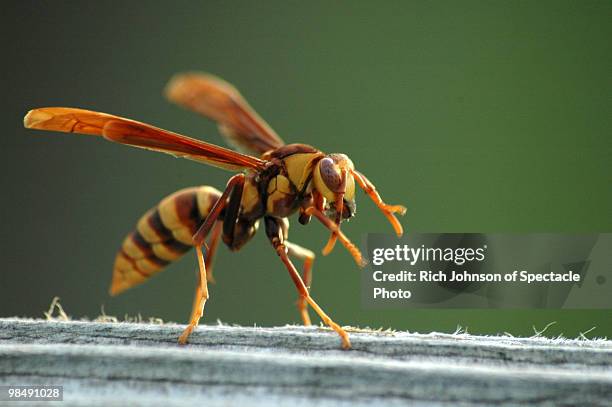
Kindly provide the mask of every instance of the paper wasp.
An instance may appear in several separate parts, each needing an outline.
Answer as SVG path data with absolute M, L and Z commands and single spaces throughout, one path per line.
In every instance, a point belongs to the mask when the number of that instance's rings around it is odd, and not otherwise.
M 170 100 L 216 121 L 222 134 L 231 145 L 251 155 L 244 154 L 135 121 L 108 114 L 74 108 L 50 107 L 30 110 L 24 118 L 24 126 L 28 128 L 100 136 L 107 140 L 186 158 L 239 173 L 230 178 L 223 193 L 210 186 L 186 188 L 171 194 L 142 216 L 133 232 L 126 237 L 116 257 L 110 293 L 114 295 L 143 282 L 195 246 L 199 270 L 198 281 L 189 324 L 178 340 L 183 345 L 202 317 L 205 303 L 209 297 L 207 282 L 212 280 L 212 262 L 220 237 L 231 251 L 237 251 L 253 237 L 262 218 L 268 239 L 287 269 L 298 291 L 298 307 L 304 324 L 309 326 L 308 304 L 323 321 L 340 335 L 343 348 L 351 348 L 348 334 L 324 312 L 309 294 L 314 253 L 287 240 L 290 215 L 298 212 L 300 224 L 307 224 L 313 216 L 332 233 L 322 253 L 329 253 L 338 239 L 359 265 L 364 265 L 360 251 L 340 230 L 341 222 L 355 216 L 355 182 L 362 188 L 389 220 L 398 235 L 402 235 L 402 228 L 394 213 L 405 214 L 404 206 L 385 204 L 370 181 L 355 169 L 350 159 L 344 154 L 327 154 L 306 144 L 286 144 L 250 106 L 234 86 L 214 76 L 201 73 L 186 73 L 175 76 L 168 84 L 165 93 Z M 288 256 L 304 260 L 301 276 Z

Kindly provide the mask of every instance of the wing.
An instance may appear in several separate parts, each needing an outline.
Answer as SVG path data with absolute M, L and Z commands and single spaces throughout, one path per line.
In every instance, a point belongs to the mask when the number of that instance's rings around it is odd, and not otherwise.
M 209 74 L 193 72 L 175 75 L 166 86 L 165 93 L 169 100 L 210 118 L 218 122 L 220 131 L 225 137 L 229 144 L 242 151 L 260 155 L 269 150 L 278 148 L 284 145 L 283 141 L 265 121 L 253 110 L 235 87 L 221 79 Z
M 80 109 L 59 107 L 49 107 L 30 110 L 24 118 L 24 127 L 29 128 L 101 136 L 110 141 L 169 154 L 201 162 L 232 171 L 246 169 L 261 170 L 265 168 L 266 161 L 211 144 L 139 122 L 103 113 Z

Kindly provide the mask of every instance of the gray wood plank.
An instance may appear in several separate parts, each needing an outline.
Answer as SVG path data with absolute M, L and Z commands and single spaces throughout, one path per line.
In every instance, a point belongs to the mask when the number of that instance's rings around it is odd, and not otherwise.
M 175 342 L 183 327 L 179 325 L 0 319 L 0 384 L 62 384 L 65 390 L 65 404 L 84 405 L 132 404 L 153 405 L 191 404 L 222 405 L 272 405 L 303 404 L 330 405 L 403 404 L 407 402 L 417 405 L 610 405 L 612 401 L 612 342 L 604 340 L 572 340 L 539 338 L 483 337 L 470 335 L 357 332 L 351 333 L 353 351 L 340 351 L 338 337 L 325 328 L 289 326 L 272 328 L 202 325 L 192 336 L 190 345 L 182 347 Z

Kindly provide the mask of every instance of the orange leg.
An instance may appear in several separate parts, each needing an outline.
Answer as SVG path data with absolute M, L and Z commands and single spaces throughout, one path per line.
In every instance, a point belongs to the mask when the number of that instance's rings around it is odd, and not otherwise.
M 205 261 L 205 265 L 207 273 L 207 278 L 209 282 L 214 284 L 215 282 L 212 271 L 213 262 L 219 242 L 223 226 L 223 222 L 218 222 L 213 228 L 209 241 L 207 255 Z
M 207 282 L 207 278 L 206 267 L 202 251 L 201 246 L 195 246 L 199 269 L 198 281 L 199 280 L 196 290 L 192 311 L 189 324 L 180 336 L 179 341 L 180 344 L 186 344 L 189 336 L 198 324 L 203 314 L 205 304 L 209 297 Z
M 293 282 L 298 290 L 298 294 L 305 300 L 326 324 L 340 335 L 343 349 L 349 349 L 351 346 L 348 334 L 325 313 L 312 298 L 304 282 L 300 276 L 297 270 L 289 258 L 288 253 L 289 250 L 285 243 L 281 219 L 270 217 L 265 217 L 266 234 L 271 243 L 287 269 Z
M 237 185 L 243 185 L 245 180 L 245 174 L 238 174 L 232 177 L 231 177 L 227 184 L 225 189 L 221 196 L 217 201 L 204 221 L 193 236 L 194 245 L 199 246 L 203 244 L 208 234 L 214 225 L 224 207 L 227 205 L 227 199 L 230 194 Z
M 198 324 L 203 314 L 205 304 L 209 297 L 207 282 L 208 278 L 206 269 L 207 263 L 211 265 L 210 260 L 206 262 L 202 251 L 202 246 L 208 234 L 215 224 L 219 217 L 223 209 L 227 204 L 227 198 L 236 186 L 243 184 L 245 178 L 244 174 L 237 174 L 228 181 L 225 191 L 217 201 L 202 224 L 194 235 L 193 239 L 196 252 L 199 270 L 199 281 L 196 289 L 191 316 L 189 323 L 179 338 L 179 344 L 186 344 L 189 337 L 192 332 Z M 217 245 L 217 243 L 211 239 L 211 244 Z
M 324 323 L 337 332 L 341 339 L 342 343 L 342 348 L 347 349 L 351 349 L 351 344 L 347 333 L 325 313 L 311 297 L 306 287 L 297 270 L 289 258 L 287 253 L 287 249 L 285 245 L 281 243 L 276 244 L 272 242 L 279 256 L 283 262 L 296 286 L 299 294 L 313 309 L 317 313 Z
M 364 191 L 383 213 L 387 218 L 393 227 L 397 235 L 400 236 L 403 234 L 403 229 L 399 221 L 394 215 L 394 213 L 399 213 L 400 215 L 404 215 L 406 211 L 405 207 L 401 205 L 391 205 L 384 203 L 382 199 L 376 190 L 375 186 L 362 174 L 355 170 L 349 170 L 357 182 Z
M 354 258 L 357 264 L 361 267 L 365 265 L 365 262 L 360 251 L 344 234 L 338 227 L 338 225 L 324 215 L 321 211 L 314 207 L 310 207 L 305 210 L 305 214 L 314 216 L 327 228 L 332 232 L 336 233 L 340 241 Z
M 303 267 L 302 278 L 309 292 L 311 291 L 312 275 L 312 265 L 316 255 L 311 251 L 296 244 L 285 241 L 285 245 L 289 255 L 303 260 L 304 264 Z M 301 316 L 304 325 L 307 326 L 311 325 L 311 321 L 309 315 L 307 307 L 309 307 L 304 296 L 298 295 L 297 306 Z

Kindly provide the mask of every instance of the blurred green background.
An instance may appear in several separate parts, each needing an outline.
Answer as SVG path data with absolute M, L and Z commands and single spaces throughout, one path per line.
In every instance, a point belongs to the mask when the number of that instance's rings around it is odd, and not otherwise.
M 114 113 L 221 144 L 214 124 L 166 102 L 160 92 L 172 73 L 193 69 L 210 71 L 235 84 L 258 111 L 288 142 L 306 142 L 329 152 L 345 152 L 378 187 L 387 202 L 405 204 L 410 210 L 402 220 L 408 232 L 578 232 L 611 231 L 612 1 L 513 1 L 307 2 L 66 2 L 5 2 L 1 19 L 3 60 L 2 67 L 2 259 L 0 316 L 41 316 L 53 296 L 59 296 L 71 316 L 97 316 L 103 303 L 108 314 L 154 316 L 184 323 L 189 316 L 194 286 L 195 259 L 192 253 L 144 285 L 113 299 L 106 294 L 116 249 L 142 213 L 166 195 L 182 187 L 207 183 L 220 189 L 231 174 L 192 162 L 79 136 L 27 131 L 20 124 L 27 109 L 49 105 L 74 106 Z M 554 320 L 546 334 L 574 336 L 595 326 L 589 336 L 612 336 L 612 311 L 528 310 L 515 311 L 435 310 L 366 311 L 361 308 L 359 270 L 340 245 L 329 257 L 317 256 L 312 294 L 339 323 L 420 331 L 454 331 L 458 324 L 475 333 L 528 335 Z M 222 247 L 216 265 L 217 284 L 212 287 L 204 323 L 223 322 L 265 326 L 299 322 L 293 284 L 261 232 L 244 250 L 234 255 Z M 365 232 L 391 232 L 389 224 L 362 194 L 358 204 L 358 217 L 343 229 L 358 243 Z M 294 220 L 290 239 L 319 252 L 328 236 L 319 224 L 303 227 Z

